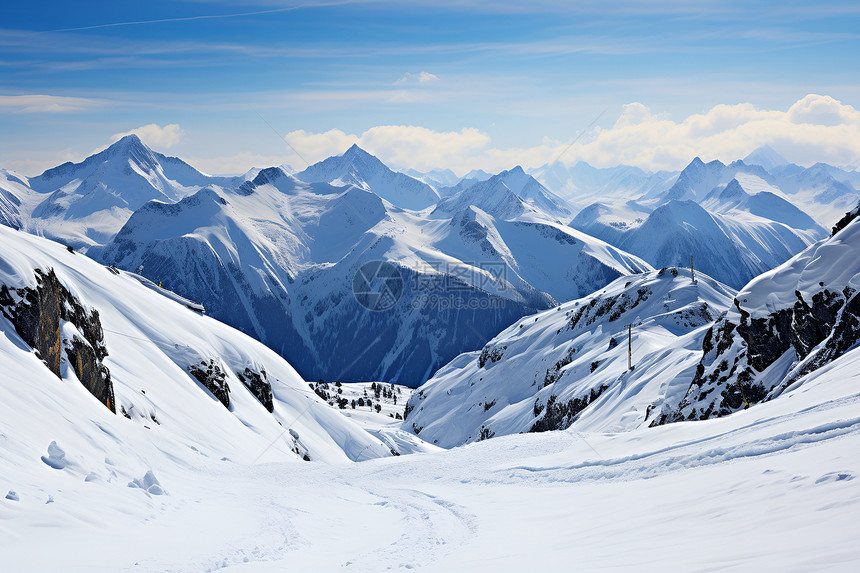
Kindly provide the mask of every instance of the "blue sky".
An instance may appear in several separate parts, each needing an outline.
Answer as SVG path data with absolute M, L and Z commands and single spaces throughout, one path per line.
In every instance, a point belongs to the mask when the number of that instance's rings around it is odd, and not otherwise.
M 860 103 L 860 6 L 855 2 L 828 2 L 815 6 L 793 2 L 555 2 L 456 2 L 443 0 L 410 2 L 305 2 L 224 0 L 169 2 L 3 2 L 0 45 L 0 164 L 32 175 L 63 160 L 78 160 L 122 134 L 136 129 L 156 150 L 179 156 L 208 171 L 229 171 L 286 162 L 300 169 L 304 164 L 278 137 L 283 134 L 309 162 L 341 151 L 354 140 L 396 166 L 504 169 L 516 163 L 538 165 L 556 156 L 577 133 L 599 116 L 599 120 L 566 155 L 564 161 L 587 160 L 595 164 L 632 163 L 651 169 L 680 167 L 695 155 L 732 160 L 767 142 L 794 161 L 851 163 L 860 158 L 860 128 L 854 114 Z M 701 115 L 708 128 L 694 126 Z

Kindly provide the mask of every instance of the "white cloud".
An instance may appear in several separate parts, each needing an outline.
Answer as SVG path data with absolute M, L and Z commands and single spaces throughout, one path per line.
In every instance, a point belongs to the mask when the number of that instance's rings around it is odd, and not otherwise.
M 148 146 L 163 149 L 170 148 L 181 140 L 184 133 L 178 124 L 169 124 L 162 127 L 156 124 L 148 124 L 123 133 L 114 134 L 111 138 L 111 143 L 115 142 L 123 137 L 131 134 L 135 134 Z
M 474 128 L 451 132 L 439 132 L 416 126 L 376 126 L 360 134 L 348 134 L 335 129 L 321 134 L 296 130 L 285 137 L 310 162 L 341 153 L 355 142 L 395 168 L 412 167 L 421 170 L 448 167 L 461 174 L 475 168 L 497 171 L 519 165 L 527 168 L 540 166 L 558 157 L 568 165 L 582 159 L 596 166 L 633 165 L 651 170 L 684 168 L 696 155 L 707 161 L 717 159 L 727 162 L 744 157 L 759 146 L 769 144 L 791 161 L 805 165 L 820 161 L 843 165 L 855 163 L 860 157 L 860 111 L 830 97 L 812 94 L 803 98 L 785 111 L 759 109 L 748 103 L 715 106 L 703 114 L 693 114 L 677 122 L 662 114 L 655 114 L 642 103 L 626 104 L 612 128 L 592 130 L 568 149 L 566 142 L 546 139 L 536 146 L 517 148 L 493 148 L 490 136 Z
M 0 112 L 27 113 L 49 113 L 81 111 L 105 106 L 108 102 L 101 99 L 58 96 L 39 94 L 26 94 L 28 95 L 0 96 Z
M 428 85 L 436 82 L 440 79 L 436 75 L 422 70 L 420 73 L 416 74 L 408 72 L 404 74 L 404 76 L 395 82 L 396 85 L 409 84 L 415 84 Z
M 313 133 L 300 130 L 288 133 L 285 138 L 308 162 L 315 162 L 333 155 L 342 154 L 351 144 L 356 144 L 394 167 L 412 167 L 418 169 L 431 169 L 437 166 L 449 166 L 465 169 L 465 161 L 481 156 L 490 142 L 490 137 L 473 128 L 466 128 L 458 132 L 437 132 L 421 126 L 375 126 L 359 135 L 347 134 L 339 130 L 332 130 L 322 133 Z
M 588 141 L 576 144 L 565 156 L 564 160 L 569 163 L 581 159 L 597 165 L 631 164 L 650 169 L 679 169 L 697 155 L 706 160 L 719 159 L 725 162 L 741 158 L 761 145 L 769 144 L 791 161 L 806 165 L 819 161 L 841 164 L 850 163 L 860 158 L 860 111 L 828 96 L 810 94 L 791 106 L 788 111 L 758 109 L 751 104 L 718 105 L 703 114 L 694 114 L 679 122 L 651 114 L 647 107 L 637 103 L 626 106 L 621 117 L 611 129 L 597 130 Z

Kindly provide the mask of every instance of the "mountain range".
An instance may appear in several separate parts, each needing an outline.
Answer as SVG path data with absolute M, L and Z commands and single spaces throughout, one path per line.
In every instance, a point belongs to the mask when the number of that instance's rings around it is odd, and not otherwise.
M 619 279 L 595 293 L 517 321 L 478 351 L 463 353 L 440 370 L 410 398 L 403 428 L 430 442 L 448 448 L 504 435 L 564 429 L 591 432 L 624 432 L 676 422 L 721 417 L 776 398 L 802 386 L 804 378 L 860 345 L 860 206 L 842 218 L 831 237 L 820 240 L 781 265 L 753 279 L 738 292 L 698 272 L 694 278 L 688 269 L 671 267 Z
M 255 169 L 236 177 L 206 176 L 181 160 L 154 152 L 131 134 L 80 163 L 66 163 L 31 179 L 9 171 L 0 172 L 0 222 L 62 242 L 107 265 L 138 273 L 201 305 L 213 316 L 260 340 L 292 363 L 305 379 L 382 380 L 418 385 L 462 351 L 476 349 L 517 319 L 590 293 L 623 276 L 668 266 L 687 265 L 691 254 L 697 269 L 734 288 L 781 263 L 827 234 L 819 222 L 821 213 L 835 213 L 857 198 L 848 173 L 818 165 L 805 171 L 762 151 L 759 155 L 777 174 L 738 161 L 728 166 L 694 160 L 683 172 L 649 174 L 635 168 L 596 169 L 581 163 L 570 169 L 557 164 L 531 175 L 519 167 L 493 175 L 478 170 L 457 181 L 450 171 L 397 173 L 357 146 L 293 174 L 282 168 Z M 355 296 L 359 282 L 372 291 L 388 284 L 377 274 L 387 271 L 395 287 L 384 307 L 366 309 L 370 292 Z M 613 201 L 591 204 L 573 217 L 580 202 L 596 193 Z M 556 193 L 533 177 L 566 182 Z

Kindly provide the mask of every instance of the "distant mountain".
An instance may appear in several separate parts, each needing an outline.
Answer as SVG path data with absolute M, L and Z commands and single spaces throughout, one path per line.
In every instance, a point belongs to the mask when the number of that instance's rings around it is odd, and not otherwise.
M 501 172 L 484 181 L 476 181 L 470 185 L 462 188 L 455 187 L 456 192 L 440 201 L 435 212 L 452 212 L 470 205 L 477 207 L 499 219 L 506 219 L 521 216 L 527 213 L 542 213 L 567 222 L 571 215 L 571 211 L 566 202 L 523 171 L 522 167 L 518 166 L 510 170 Z
M 469 171 L 466 175 L 462 177 L 463 180 L 467 179 L 471 179 L 479 181 L 487 180 L 493 175 L 481 169 L 474 169 Z
M 150 203 L 138 210 L 106 248 L 93 254 L 120 268 L 139 269 L 150 279 L 205 305 L 209 313 L 266 343 L 289 360 L 308 379 L 356 381 L 374 379 L 416 385 L 465 348 L 475 348 L 519 317 L 593 290 L 622 275 L 650 268 L 643 261 L 557 223 L 534 209 L 530 216 L 499 219 L 471 204 L 421 217 L 392 205 L 367 189 L 323 183 L 307 183 L 271 167 L 236 189 L 207 188 L 175 204 Z M 386 260 L 401 290 L 388 307 L 378 312 L 364 308 L 354 293 L 357 272 Z M 503 185 L 511 200 L 527 205 Z
M 775 168 L 785 166 L 790 163 L 770 146 L 767 144 L 758 148 L 742 159 L 746 165 L 759 165 L 769 172 Z
M 386 166 L 378 159 L 354 144 L 343 155 L 328 158 L 296 174 L 296 178 L 309 183 L 324 182 L 336 185 L 353 185 L 362 189 L 371 190 L 382 198 L 399 207 L 407 209 L 420 210 L 433 205 L 439 200 L 439 195 L 430 185 L 401 173 L 393 171 Z
M 709 192 L 719 185 L 726 185 L 739 174 L 750 174 L 766 181 L 771 178 L 765 169 L 756 165 L 747 165 L 741 161 L 736 161 L 727 165 L 717 160 L 705 163 L 696 157 L 680 174 L 674 185 L 660 197 L 661 201 L 680 200 L 678 201 L 693 200 L 698 202 L 704 199 Z
M 571 226 L 643 258 L 656 267 L 689 266 L 692 254 L 695 267 L 729 285 L 738 288 L 759 274 L 783 262 L 826 233 L 815 224 L 811 230 L 795 229 L 785 224 L 748 213 L 729 212 L 725 214 L 710 212 L 693 201 L 671 201 L 658 207 L 648 215 L 629 222 L 617 220 L 614 212 L 602 210 L 597 205 L 584 210 L 572 221 Z
M 739 161 L 726 165 L 716 160 L 706 164 L 697 158 L 681 172 L 673 186 L 660 196 L 621 203 L 600 202 L 583 209 L 571 223 L 573 227 L 641 257 L 656 267 L 689 266 L 690 256 L 694 256 L 694 265 L 705 273 L 734 288 L 739 288 L 757 275 L 778 265 L 826 235 L 826 229 L 795 204 L 796 195 L 789 195 L 776 186 L 777 178 L 757 166 L 750 167 Z
M 449 169 L 436 169 L 426 172 L 421 172 L 414 169 L 407 169 L 402 172 L 413 178 L 423 182 L 431 186 L 438 191 L 441 188 L 449 187 L 457 184 L 460 179 L 454 172 Z
M 626 201 L 630 199 L 662 193 L 668 189 L 677 179 L 678 173 L 665 171 L 647 173 L 636 167 L 622 165 L 608 168 L 597 168 L 581 161 L 569 167 L 559 162 L 529 170 L 529 173 L 536 177 L 548 188 L 566 200 L 577 211 L 597 200 L 616 199 Z
M 809 168 L 804 168 L 794 165 L 788 165 L 773 169 L 774 183 L 794 202 L 823 226 L 828 227 L 834 224 L 844 213 L 852 208 L 860 199 L 860 177 L 831 166 L 818 163 Z
M 174 202 L 192 193 L 202 185 L 211 183 L 210 178 L 178 159 L 165 156 L 152 151 L 134 134 L 124 137 L 104 150 L 78 163 L 67 162 L 20 183 L 18 197 L 20 201 L 21 226 L 29 232 L 54 238 L 84 250 L 94 245 L 103 244 L 117 232 L 134 211 L 150 200 Z
M 26 178 L 14 172 L 3 169 L 0 169 L 0 224 L 18 229 L 23 226 L 21 210 L 22 202 L 22 197 L 27 197 L 30 192 Z
M 784 224 L 794 229 L 813 231 L 821 236 L 825 234 L 825 230 L 808 215 L 790 202 L 782 192 L 775 188 L 769 188 L 765 185 L 757 185 L 764 182 L 752 176 L 739 175 L 724 187 L 717 187 L 708 194 L 700 204 L 704 208 L 716 213 L 727 214 L 744 212 Z

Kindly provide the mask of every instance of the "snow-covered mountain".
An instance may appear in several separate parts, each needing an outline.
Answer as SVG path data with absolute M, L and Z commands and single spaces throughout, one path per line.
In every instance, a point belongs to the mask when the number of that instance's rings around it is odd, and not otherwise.
M 426 215 L 400 209 L 370 191 L 352 186 L 306 183 L 273 167 L 236 189 L 208 188 L 173 205 L 152 202 L 137 211 L 107 248 L 93 253 L 106 263 L 137 271 L 189 298 L 203 303 L 210 314 L 261 340 L 288 359 L 307 379 L 397 381 L 415 386 L 465 348 L 476 348 L 517 318 L 602 286 L 621 275 L 650 268 L 645 262 L 548 219 L 535 217 L 503 220 L 470 205 L 442 214 Z M 384 308 L 367 309 L 353 291 L 358 270 L 379 261 L 389 264 L 397 288 L 396 299 Z
M 665 409 L 656 424 L 691 419 L 702 419 L 729 414 L 749 405 L 777 397 L 801 377 L 835 360 L 860 342 L 860 221 L 855 220 L 860 212 L 859 206 L 840 222 L 833 237 L 815 244 L 782 265 L 756 278 L 739 291 L 731 309 L 710 328 L 703 342 L 703 355 L 684 399 L 675 409 Z
M 475 206 L 498 218 L 507 219 L 522 216 L 528 213 L 544 214 L 556 219 L 567 221 L 572 213 L 565 200 L 555 194 L 517 166 L 510 170 L 504 171 L 485 180 L 467 180 L 469 185 L 463 184 L 454 187 L 447 191 L 447 196 L 436 206 L 436 212 L 453 212 L 470 206 Z
M 134 134 L 124 137 L 107 148 L 77 164 L 69 162 L 48 170 L 38 176 L 26 179 L 4 170 L 0 179 L 0 193 L 17 195 L 20 215 L 20 227 L 31 233 L 57 239 L 81 249 L 104 243 L 114 235 L 136 209 L 151 200 L 174 202 L 211 182 L 210 178 L 178 159 L 164 156 L 151 150 Z
M 684 170 L 670 189 L 657 198 L 642 197 L 622 203 L 600 202 L 583 209 L 571 223 L 573 227 L 641 257 L 656 267 L 689 266 L 691 254 L 696 267 L 725 284 L 738 288 L 759 274 L 780 264 L 827 234 L 825 229 L 792 202 L 793 198 L 768 181 L 774 179 L 760 167 L 749 167 L 740 162 L 725 165 L 717 161 L 706 164 L 697 158 Z
M 706 276 L 673 267 L 619 279 L 595 294 L 519 320 L 478 351 L 463 354 L 442 368 L 411 397 L 403 428 L 445 448 L 502 435 L 568 428 L 593 432 L 616 432 L 680 421 L 719 417 L 783 395 L 807 375 L 837 360 L 860 343 L 860 206 L 840 221 L 833 237 L 822 240 L 780 266 L 756 278 L 737 293 Z M 632 369 L 628 368 L 628 348 L 632 349 Z
M 64 467 L 88 481 L 127 484 L 178 460 L 198 456 L 233 459 L 247 464 L 257 459 L 295 461 L 303 459 L 337 461 L 391 455 L 393 440 L 371 436 L 320 400 L 287 362 L 260 343 L 157 292 L 159 287 L 145 285 L 135 276 L 100 264 L 55 242 L 0 226 L 0 409 L 5 445 L 0 454 L 6 480 L 14 481 Z M 152 479 L 140 486 L 154 494 Z
M 776 168 L 782 167 L 790 164 L 787 160 L 769 145 L 766 144 L 758 148 L 743 158 L 743 162 L 748 165 L 757 165 L 762 167 L 769 172 Z
M 442 368 L 410 398 L 403 427 L 416 433 L 423 439 L 446 448 L 501 435 L 563 429 L 576 422 L 576 428 L 591 431 L 626 431 L 647 425 L 665 401 L 676 406 L 685 393 L 701 353 L 702 340 L 711 322 L 729 308 L 734 292 L 702 274 L 693 283 L 688 269 L 671 268 L 619 279 L 595 293 L 532 316 L 524 317 L 486 344 L 482 350 L 463 354 Z M 634 370 L 628 371 L 628 328 L 631 324 Z
M 438 191 L 441 189 L 455 185 L 459 182 L 461 178 L 457 177 L 455 173 L 449 169 L 435 169 L 427 172 L 423 172 L 413 169 L 404 169 L 403 173 L 413 178 L 423 182 L 429 185 Z
M 562 197 L 578 211 L 592 203 L 610 198 L 625 201 L 633 197 L 651 196 L 665 192 L 673 185 L 678 176 L 678 172 L 663 171 L 648 173 L 636 167 L 623 165 L 607 168 L 595 168 L 582 160 L 571 166 L 567 166 L 559 162 L 528 170 L 530 174 L 536 177 L 547 187 Z
M 408 209 L 419 210 L 432 206 L 439 200 L 439 194 L 430 185 L 401 173 L 393 171 L 386 166 L 378 159 L 354 144 L 343 155 L 332 157 L 315 164 L 296 174 L 297 179 L 310 183 L 324 182 L 336 185 L 353 185 L 362 189 L 369 190 L 397 206 Z

